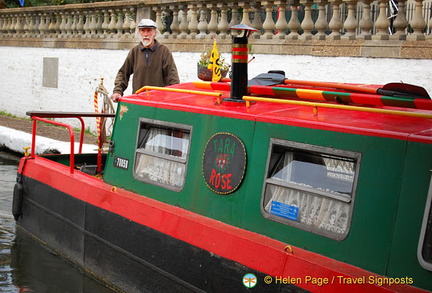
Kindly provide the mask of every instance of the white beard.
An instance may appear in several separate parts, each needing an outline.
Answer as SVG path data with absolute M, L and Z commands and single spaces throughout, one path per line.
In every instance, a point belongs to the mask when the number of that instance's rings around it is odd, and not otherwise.
M 145 39 L 141 38 L 143 39 L 141 41 L 144 47 L 148 47 L 152 42 L 152 40 L 147 38 Z

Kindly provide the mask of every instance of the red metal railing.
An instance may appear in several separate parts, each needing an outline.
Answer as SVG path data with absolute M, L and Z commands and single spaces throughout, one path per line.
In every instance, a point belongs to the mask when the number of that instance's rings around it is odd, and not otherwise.
M 74 174 L 75 158 L 74 146 L 75 140 L 75 134 L 71 125 L 64 123 L 56 121 L 45 119 L 46 118 L 75 118 L 80 120 L 81 124 L 80 138 L 79 145 L 79 153 L 82 153 L 82 148 L 84 137 L 85 123 L 82 117 L 102 117 L 107 118 L 116 116 L 113 114 L 102 113 L 86 112 L 59 112 L 41 111 L 37 112 L 35 111 L 25 113 L 33 119 L 32 130 L 31 158 L 35 158 L 36 141 L 37 125 L 37 121 L 39 121 L 67 128 L 69 130 L 70 140 L 70 172 Z M 101 170 L 102 159 L 101 149 L 98 145 L 98 162 L 97 160 L 98 170 Z

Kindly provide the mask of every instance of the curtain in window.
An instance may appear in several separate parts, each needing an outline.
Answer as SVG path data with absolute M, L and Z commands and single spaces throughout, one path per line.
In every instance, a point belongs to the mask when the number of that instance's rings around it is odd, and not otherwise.
M 269 200 L 265 207 L 266 211 L 272 214 L 272 206 L 276 203 L 281 203 L 289 207 L 293 207 L 298 208 L 298 213 L 296 221 L 312 227 L 342 235 L 346 232 L 348 224 L 349 204 L 332 198 L 328 198 L 311 193 L 287 187 L 283 187 L 268 183 L 266 189 L 266 196 Z M 291 179 L 295 171 L 292 164 L 294 156 L 292 152 L 286 152 L 283 161 L 284 168 L 275 174 L 271 179 L 277 179 L 289 182 L 293 182 Z
M 178 187 L 183 186 L 185 175 L 185 164 L 168 159 L 158 157 L 147 154 L 137 153 L 137 162 L 135 170 L 135 174 L 140 177 L 163 184 Z M 174 157 L 186 158 L 187 156 L 190 135 L 187 133 L 173 132 L 167 129 L 153 128 L 149 131 L 144 147 L 144 150 Z

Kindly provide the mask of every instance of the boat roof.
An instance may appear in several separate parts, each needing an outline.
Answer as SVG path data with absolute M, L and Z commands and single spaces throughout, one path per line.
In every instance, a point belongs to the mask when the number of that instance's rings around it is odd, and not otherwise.
M 167 88 L 159 88 L 151 87 L 137 94 L 123 97 L 120 102 L 146 106 L 207 115 L 211 115 L 260 122 L 287 125 L 308 128 L 371 136 L 383 137 L 432 144 L 432 111 L 428 110 L 383 106 L 353 105 L 344 105 L 328 102 L 312 103 L 303 101 L 297 104 L 282 104 L 275 101 L 274 97 L 264 97 L 261 101 L 251 102 L 249 106 L 244 100 L 234 101 L 229 100 L 230 92 L 210 89 L 204 89 L 193 82 L 175 85 Z M 211 96 L 204 93 L 216 94 L 220 96 Z M 368 108 L 377 112 L 369 112 Z M 330 104 L 330 108 L 325 107 Z

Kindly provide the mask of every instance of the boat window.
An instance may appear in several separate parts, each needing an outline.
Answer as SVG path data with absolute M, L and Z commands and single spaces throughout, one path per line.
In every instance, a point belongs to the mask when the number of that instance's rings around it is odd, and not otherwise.
M 180 191 L 184 185 L 191 133 L 191 127 L 186 125 L 182 125 L 160 121 L 151 120 L 142 118 L 139 125 L 134 170 L 135 178 L 139 180 L 168 188 L 173 190 Z
M 360 158 L 360 153 L 338 150 L 280 140 L 272 139 L 270 147 L 263 199 L 262 212 L 266 218 L 315 233 L 339 240 L 343 239 L 348 235 Z
M 428 194 L 428 198 L 425 206 L 425 210 L 422 228 L 420 237 L 418 253 L 418 258 L 421 265 L 426 269 L 432 271 L 432 178 L 431 181 Z

